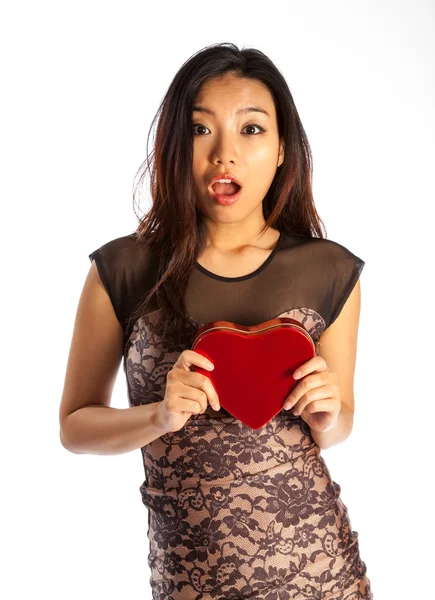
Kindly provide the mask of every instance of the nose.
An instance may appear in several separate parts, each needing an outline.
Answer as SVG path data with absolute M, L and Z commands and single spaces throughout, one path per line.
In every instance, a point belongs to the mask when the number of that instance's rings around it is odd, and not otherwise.
M 231 135 L 226 136 L 222 135 L 216 140 L 213 150 L 213 155 L 212 159 L 214 164 L 220 164 L 218 163 L 229 164 L 233 164 L 237 161 L 238 157 L 238 149 L 234 139 Z

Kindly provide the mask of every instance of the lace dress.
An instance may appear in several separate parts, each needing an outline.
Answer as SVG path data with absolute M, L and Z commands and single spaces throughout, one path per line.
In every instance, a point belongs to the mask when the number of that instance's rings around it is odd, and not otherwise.
M 148 523 L 150 582 L 153 600 L 261 599 L 266 600 L 356 600 L 373 598 L 365 564 L 360 557 L 357 532 L 352 530 L 348 511 L 340 496 L 340 485 L 332 480 L 326 464 L 303 419 L 284 409 L 262 428 L 254 431 L 224 410 L 215 411 L 209 406 L 203 414 L 193 415 L 181 430 L 164 435 L 141 448 L 145 477 L 140 489 L 142 501 L 148 510 Z M 197 263 L 190 274 L 185 303 L 196 328 L 213 320 L 226 320 L 245 325 L 254 325 L 279 316 L 291 317 L 301 321 L 317 343 L 321 333 L 335 321 L 366 263 L 341 245 L 331 240 L 290 235 L 282 232 L 277 244 L 264 263 L 252 273 L 236 278 L 218 276 Z M 124 332 L 124 368 L 130 406 L 159 402 L 164 398 L 166 376 L 182 351 L 191 346 L 171 347 L 161 337 L 152 345 L 149 332 L 157 311 L 136 320 L 131 317 L 137 303 L 155 282 L 155 264 L 134 233 L 110 241 L 89 255 L 94 260 Z

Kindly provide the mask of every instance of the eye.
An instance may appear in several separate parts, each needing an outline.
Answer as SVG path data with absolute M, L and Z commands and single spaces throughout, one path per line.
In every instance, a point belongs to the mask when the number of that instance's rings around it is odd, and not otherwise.
M 265 129 L 260 126 L 256 124 L 250 124 L 246 126 L 245 126 L 244 130 L 245 129 L 249 127 L 256 127 L 260 130 L 259 132 L 254 134 L 254 135 L 258 135 L 258 133 L 262 133 L 265 132 Z M 193 123 L 192 128 L 199 127 L 206 129 L 208 129 L 208 128 L 201 124 L 194 124 Z M 252 134 L 247 134 L 250 135 Z
M 260 131 L 259 133 L 260 133 L 266 131 L 260 126 L 256 124 L 250 124 L 246 126 L 245 129 L 248 127 L 253 127 L 253 128 L 257 127 Z M 258 133 L 256 134 L 254 135 L 258 135 Z

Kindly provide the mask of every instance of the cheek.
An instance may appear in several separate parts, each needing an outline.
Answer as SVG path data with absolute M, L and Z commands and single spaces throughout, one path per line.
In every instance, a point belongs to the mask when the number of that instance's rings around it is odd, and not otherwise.
M 278 156 L 270 150 L 263 149 L 250 157 L 249 163 L 246 163 L 248 172 L 250 173 L 248 185 L 251 190 L 257 190 L 266 193 L 270 186 L 275 176 L 278 165 Z
M 196 190 L 204 192 L 206 185 L 206 177 L 207 169 L 206 162 L 204 158 L 199 156 L 199 152 L 197 155 L 193 157 L 192 166 L 192 171 L 193 183 Z
M 261 174 L 264 177 L 273 176 L 278 164 L 278 150 L 275 144 L 269 143 L 271 144 L 262 144 L 251 148 L 249 152 L 246 152 L 243 161 L 246 163 L 247 167 L 252 174 L 256 176 Z
M 198 161 L 194 159 L 192 163 L 192 184 L 194 189 L 196 193 L 200 193 L 200 192 L 204 185 L 205 176 L 203 173 L 203 168 L 202 170 Z
M 250 162 L 254 163 L 261 163 L 262 165 L 266 165 L 270 164 L 272 165 L 277 164 L 278 158 L 278 150 L 275 144 L 269 143 L 271 144 L 265 144 L 259 145 L 255 148 L 253 148 L 251 152 L 247 153 L 247 158 Z

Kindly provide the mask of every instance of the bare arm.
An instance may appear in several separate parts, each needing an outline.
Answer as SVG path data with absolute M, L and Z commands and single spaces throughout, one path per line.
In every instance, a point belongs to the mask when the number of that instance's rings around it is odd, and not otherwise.
M 61 443 L 68 450 L 74 453 L 107 454 L 120 454 L 142 447 L 165 433 L 156 427 L 154 416 L 160 402 L 122 409 L 110 407 L 112 391 L 123 355 L 123 330 L 117 318 L 109 296 L 102 283 L 95 260 L 91 266 L 82 291 L 77 311 L 59 413 Z
M 348 407 L 343 402 L 336 423 L 333 428 L 325 432 L 316 431 L 310 428 L 312 438 L 321 449 L 326 449 L 341 443 L 347 439 L 352 431 L 353 423 L 353 414 Z
M 346 440 L 352 432 L 355 406 L 353 385 L 356 360 L 358 331 L 360 315 L 361 299 L 361 287 L 360 280 L 358 280 L 336 321 L 327 329 L 323 333 L 320 338 L 321 342 L 319 354 L 324 358 L 330 370 L 336 373 L 339 379 L 342 405 L 337 421 L 333 428 L 324 432 L 318 432 L 311 429 L 311 435 L 318 446 L 323 449 L 339 444 Z
M 160 401 L 149 404 L 120 409 L 101 405 L 87 406 L 79 409 L 66 417 L 63 426 L 62 445 L 70 451 L 77 454 L 95 454 L 106 455 L 127 453 L 147 445 L 166 432 L 157 428 L 154 417 Z

